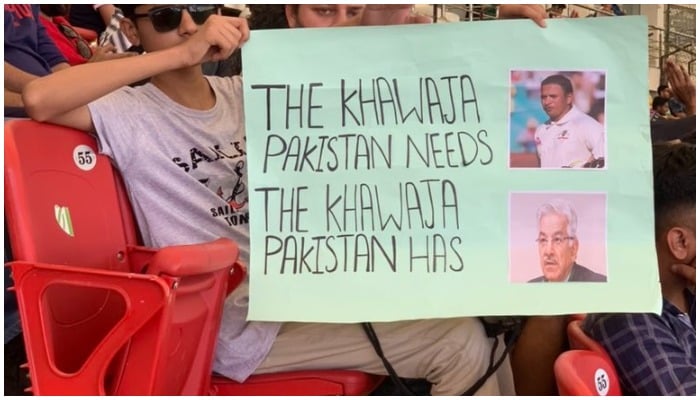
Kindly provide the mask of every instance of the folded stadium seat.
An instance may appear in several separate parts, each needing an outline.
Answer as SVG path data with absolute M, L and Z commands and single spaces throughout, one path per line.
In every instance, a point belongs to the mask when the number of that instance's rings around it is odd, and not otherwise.
M 576 350 L 589 350 L 598 353 L 610 363 L 610 365 L 614 365 L 606 349 L 599 343 L 585 333 L 582 328 L 583 319 L 577 319 L 569 322 L 567 326 L 567 332 L 570 348 Z
M 212 384 L 211 367 L 224 298 L 245 278 L 245 268 L 237 262 L 238 246 L 230 240 L 222 239 L 198 245 L 176 246 L 155 250 L 138 246 L 138 235 L 126 193 L 108 158 L 96 154 L 97 146 L 93 136 L 72 129 L 26 120 L 5 122 L 5 214 L 15 262 L 9 263 L 14 279 L 27 353 L 32 392 L 37 395 L 191 395 L 251 393 L 353 395 L 368 394 L 383 378 L 352 371 L 310 371 L 256 376 L 241 384 L 217 376 Z
M 117 178 L 108 159 L 97 155 L 94 138 L 84 133 L 56 126 L 26 120 L 6 122 L 5 127 L 5 210 L 15 262 L 11 264 L 27 352 L 32 391 L 35 395 L 194 395 L 207 393 L 210 383 L 213 352 L 230 274 L 241 277 L 245 272 L 237 263 L 238 247 L 232 240 L 222 239 L 199 245 L 169 247 L 157 251 L 136 246 L 134 228 L 122 211 Z
M 588 350 L 572 350 L 562 353 L 556 360 L 554 366 L 555 377 L 560 396 L 618 396 L 622 394 L 617 374 L 614 368 L 605 357 L 596 352 Z

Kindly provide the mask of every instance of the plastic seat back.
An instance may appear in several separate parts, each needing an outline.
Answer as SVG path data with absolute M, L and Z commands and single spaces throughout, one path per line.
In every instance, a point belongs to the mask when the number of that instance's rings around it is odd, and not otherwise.
M 559 394 L 563 396 L 618 396 L 622 394 L 617 374 L 613 366 L 601 354 L 588 350 L 571 350 L 563 353 L 555 360 L 554 370 Z
M 603 346 L 585 333 L 582 328 L 583 320 L 581 319 L 577 319 L 569 322 L 567 326 L 567 332 L 570 348 L 576 350 L 589 350 L 598 353 L 605 358 L 608 362 L 612 363 L 608 353 Z
M 13 225 L 8 227 L 15 259 L 78 266 L 99 266 L 104 269 L 116 271 L 127 271 L 125 230 L 121 216 L 114 174 L 109 160 L 96 154 L 97 146 L 94 138 L 82 132 L 66 128 L 24 120 L 5 122 L 5 188 L 5 207 Z
M 34 394 L 91 395 L 109 394 L 132 395 L 199 395 L 208 393 L 213 353 L 228 278 L 238 257 L 238 247 L 225 238 L 203 245 L 175 246 L 156 251 L 135 247 L 137 235 L 125 192 L 108 158 L 98 155 L 95 139 L 81 131 L 25 120 L 5 123 L 5 209 L 10 240 L 16 261 L 11 263 L 25 339 Z

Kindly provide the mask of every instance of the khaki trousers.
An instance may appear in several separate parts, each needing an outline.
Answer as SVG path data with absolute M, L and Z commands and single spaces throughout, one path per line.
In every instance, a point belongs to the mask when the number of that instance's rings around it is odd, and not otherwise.
M 485 372 L 488 367 L 493 340 L 486 337 L 481 323 L 476 318 L 454 318 L 407 321 L 384 323 L 372 323 L 385 355 L 399 376 L 406 378 L 423 378 L 432 383 L 431 395 L 460 395 L 475 383 Z M 360 324 L 284 323 L 269 354 L 255 374 L 297 370 L 332 369 L 357 370 L 379 375 L 387 375 L 386 371 Z M 476 395 L 514 395 L 512 376 L 508 359 L 499 370 L 490 377 L 478 391 Z M 496 353 L 496 359 L 502 354 L 503 348 L 502 344 Z

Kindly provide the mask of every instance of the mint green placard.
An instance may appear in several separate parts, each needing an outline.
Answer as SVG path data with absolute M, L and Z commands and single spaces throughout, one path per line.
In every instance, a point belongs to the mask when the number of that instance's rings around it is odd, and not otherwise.
M 249 181 L 251 240 L 249 320 L 338 322 L 381 321 L 484 315 L 535 315 L 592 312 L 660 312 L 661 298 L 654 245 L 651 158 L 647 104 L 647 27 L 642 17 L 549 20 L 546 30 L 527 20 L 379 27 L 254 31 L 242 52 Z M 527 133 L 548 120 L 540 102 L 540 82 L 545 76 L 562 74 L 573 83 L 576 108 L 598 119 L 604 130 L 604 166 L 600 168 L 538 168 L 534 141 Z M 527 282 L 541 276 L 536 208 L 555 197 L 571 204 L 578 216 L 576 263 L 606 277 L 606 282 Z M 576 140 L 591 133 L 563 126 L 555 141 Z

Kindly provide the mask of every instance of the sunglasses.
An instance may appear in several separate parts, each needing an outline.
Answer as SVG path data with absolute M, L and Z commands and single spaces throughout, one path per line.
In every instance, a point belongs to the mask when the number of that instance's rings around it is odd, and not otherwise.
M 183 11 L 186 9 L 196 24 L 201 25 L 212 15 L 216 14 L 220 6 L 218 5 L 169 5 L 167 6 L 157 7 L 150 10 L 146 13 L 141 13 L 133 14 L 133 18 L 139 18 L 148 17 L 156 31 L 162 33 L 174 30 L 180 25 L 182 18 Z
M 92 51 L 89 45 L 86 40 L 79 35 L 73 28 L 67 25 L 63 24 L 57 24 L 62 34 L 68 38 L 74 41 L 77 50 L 81 57 L 89 60 L 92 56 Z

